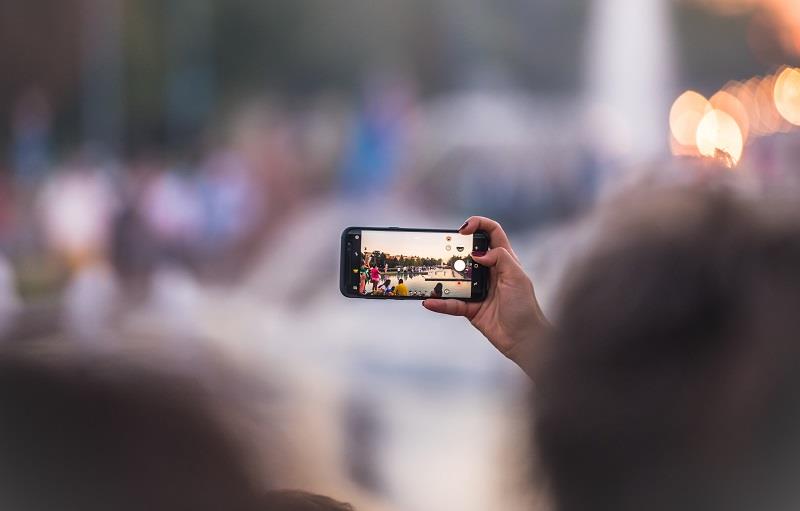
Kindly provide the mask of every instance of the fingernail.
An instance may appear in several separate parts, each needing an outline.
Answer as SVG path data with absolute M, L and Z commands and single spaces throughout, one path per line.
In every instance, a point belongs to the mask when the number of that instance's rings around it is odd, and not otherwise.
M 485 256 L 487 252 L 485 251 L 473 251 L 472 254 L 472 256 L 477 257 L 481 257 Z
M 467 221 L 465 221 L 461 227 L 457 230 L 461 231 L 467 227 L 469 222 Z

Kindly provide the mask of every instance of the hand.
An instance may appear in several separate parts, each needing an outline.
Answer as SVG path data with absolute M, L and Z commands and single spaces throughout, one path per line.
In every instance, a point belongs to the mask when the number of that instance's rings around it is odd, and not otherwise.
M 489 235 L 491 250 L 483 255 L 473 253 L 473 258 L 477 263 L 490 268 L 490 281 L 487 299 L 482 302 L 465 302 L 457 300 L 428 299 L 423 302 L 424 307 L 438 313 L 465 317 L 502 353 L 522 368 L 530 377 L 535 379 L 536 367 L 540 361 L 538 356 L 540 343 L 549 326 L 536 300 L 533 285 L 525 273 L 512 249 L 506 234 L 497 222 L 483 217 L 470 217 L 460 230 L 461 234 L 469 235 L 481 230 Z

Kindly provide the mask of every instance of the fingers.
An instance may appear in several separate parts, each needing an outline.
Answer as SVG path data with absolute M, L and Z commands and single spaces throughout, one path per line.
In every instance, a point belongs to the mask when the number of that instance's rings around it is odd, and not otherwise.
M 423 306 L 428 310 L 442 314 L 471 318 L 476 314 L 480 304 L 476 303 L 469 303 L 458 300 L 427 299 L 423 301 Z
M 491 249 L 486 255 L 480 256 L 473 253 L 472 257 L 474 261 L 488 268 L 495 268 L 498 274 L 506 274 L 514 272 L 524 272 L 519 264 L 518 260 L 511 255 L 504 247 Z
M 478 231 L 483 231 L 488 234 L 491 248 L 504 248 L 515 260 L 517 257 L 513 251 L 511 244 L 506 234 L 499 223 L 486 217 L 474 216 L 468 219 L 459 231 L 461 234 L 470 235 Z

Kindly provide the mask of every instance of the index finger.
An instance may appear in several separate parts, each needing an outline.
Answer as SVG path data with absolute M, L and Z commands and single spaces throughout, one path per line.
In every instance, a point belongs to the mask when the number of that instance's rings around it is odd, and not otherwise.
M 459 234 L 470 235 L 478 231 L 485 231 L 489 237 L 490 244 L 490 248 L 503 248 L 509 252 L 515 260 L 519 261 L 511 246 L 510 242 L 507 235 L 499 223 L 491 219 L 480 216 L 473 216 L 466 220 L 465 225 L 459 230 Z

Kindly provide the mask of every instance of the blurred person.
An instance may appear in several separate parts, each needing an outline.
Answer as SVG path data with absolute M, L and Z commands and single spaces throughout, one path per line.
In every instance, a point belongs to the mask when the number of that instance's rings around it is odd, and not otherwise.
M 441 298 L 443 295 L 443 284 L 440 282 L 435 285 L 435 286 L 430 295 L 431 298 Z
M 225 254 L 230 254 L 242 245 L 255 231 L 262 216 L 262 211 L 264 207 L 263 194 L 258 188 L 251 170 L 244 159 L 232 151 L 219 151 L 212 154 L 199 176 L 198 192 L 204 213 L 202 250 L 210 257 L 216 259 Z
M 539 309 L 533 289 L 500 225 L 483 217 L 471 217 L 460 231 L 465 235 L 481 229 L 489 232 L 492 249 L 486 254 L 475 254 L 475 260 L 492 269 L 491 296 L 483 303 L 428 300 L 423 305 L 433 311 L 466 317 L 504 354 L 522 367 L 537 383 L 532 402 L 535 452 L 557 511 L 597 509 L 636 510 L 697 510 L 796 509 L 800 501 L 796 481 L 800 460 L 800 347 L 797 343 L 800 316 L 800 215 L 757 203 L 724 190 L 708 191 L 697 188 L 649 194 L 622 203 L 607 217 L 602 242 L 570 273 L 553 327 Z
M 146 292 L 148 277 L 154 268 L 157 251 L 156 241 L 152 231 L 148 227 L 141 205 L 142 197 L 150 176 L 159 174 L 160 163 L 151 156 L 138 156 L 133 162 L 129 164 L 120 188 L 122 199 L 120 208 L 114 220 L 110 259 L 128 299 L 139 300 Z
M 344 155 L 342 174 L 344 193 L 348 195 L 365 195 L 373 199 L 380 195 L 373 192 L 388 189 L 393 190 L 392 185 L 407 165 L 406 156 L 409 152 L 412 124 L 416 102 L 415 94 L 411 85 L 407 80 L 387 77 L 372 79 L 367 85 L 363 103 L 354 120 L 351 139 Z
M 181 172 L 169 170 L 151 176 L 145 184 L 140 199 L 139 209 L 150 232 L 152 232 L 162 254 L 162 258 L 172 262 L 179 261 L 187 262 L 193 258 L 194 251 L 202 237 L 204 214 L 198 182 L 192 170 Z
M 45 174 L 50 164 L 52 112 L 48 98 L 44 91 L 35 87 L 26 91 L 17 101 L 14 106 L 12 122 L 12 147 L 13 169 L 18 182 L 24 185 L 28 185 L 37 180 Z
M 107 335 L 111 332 L 121 310 L 122 290 L 116 275 L 110 264 L 103 262 L 96 262 L 82 267 L 72 276 L 64 290 L 63 299 L 63 314 L 64 330 L 83 342 L 102 343 L 108 340 Z
M 230 126 L 230 148 L 247 168 L 252 171 L 252 190 L 258 197 L 260 218 L 255 219 L 263 236 L 268 240 L 271 229 L 276 228 L 300 206 L 304 205 L 309 197 L 309 184 L 318 185 L 304 181 L 316 179 L 305 175 L 308 170 L 306 158 L 311 158 L 299 147 L 298 134 L 298 119 L 279 101 L 267 98 L 256 98 L 242 104 L 235 113 Z
M 47 243 L 50 249 L 67 260 L 74 269 L 84 264 L 106 257 L 110 250 L 112 235 L 113 219 L 119 207 L 119 202 L 108 176 L 100 168 L 80 168 L 74 169 L 64 169 L 48 179 L 39 193 L 37 203 Z

